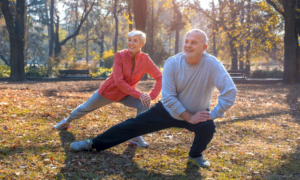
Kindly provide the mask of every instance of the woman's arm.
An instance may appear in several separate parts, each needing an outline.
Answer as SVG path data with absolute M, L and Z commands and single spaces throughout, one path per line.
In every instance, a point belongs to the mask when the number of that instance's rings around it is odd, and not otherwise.
M 142 94 L 143 93 L 141 93 L 132 87 L 124 80 L 123 71 L 122 66 L 123 68 L 123 63 L 119 53 L 118 52 L 115 54 L 115 58 L 114 61 L 115 61 L 113 66 L 113 70 L 115 85 L 124 92 L 138 99 L 139 99 Z
M 150 76 L 156 80 L 156 81 L 155 85 L 150 94 L 149 94 L 152 100 L 156 98 L 159 94 L 162 88 L 162 74 L 160 70 L 158 68 L 149 57 L 150 56 L 147 56 L 148 60 L 147 67 L 148 67 L 147 74 L 148 72 Z

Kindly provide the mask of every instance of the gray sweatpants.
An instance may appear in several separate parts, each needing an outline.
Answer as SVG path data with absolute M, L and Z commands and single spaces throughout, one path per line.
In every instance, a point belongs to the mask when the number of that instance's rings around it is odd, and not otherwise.
M 98 91 L 95 91 L 93 95 L 84 103 L 80 105 L 74 110 L 70 113 L 69 117 L 67 118 L 66 119 L 67 122 L 70 122 L 74 120 L 82 117 L 90 112 L 91 112 L 104 106 L 110 104 L 114 102 L 100 95 L 99 95 Z M 138 115 L 145 111 L 149 109 L 149 106 L 143 106 L 140 99 L 138 99 L 128 95 L 126 97 L 119 101 L 118 102 L 124 105 L 129 107 L 136 108 L 137 110 L 137 115 Z

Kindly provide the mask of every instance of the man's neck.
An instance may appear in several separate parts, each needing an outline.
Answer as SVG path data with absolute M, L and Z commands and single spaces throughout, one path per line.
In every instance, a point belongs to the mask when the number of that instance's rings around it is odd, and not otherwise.
M 200 62 L 202 58 L 202 53 L 201 56 L 193 57 L 189 58 L 185 57 L 185 61 L 189 64 L 191 65 L 195 65 L 199 63 L 200 63 Z

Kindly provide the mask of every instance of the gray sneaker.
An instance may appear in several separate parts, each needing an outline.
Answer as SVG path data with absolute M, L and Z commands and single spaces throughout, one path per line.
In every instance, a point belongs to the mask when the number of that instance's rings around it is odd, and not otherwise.
M 62 119 L 59 123 L 53 126 L 53 129 L 60 130 L 58 131 L 66 130 L 71 128 L 70 123 L 69 123 L 64 119 Z
M 92 145 L 93 143 L 91 139 L 87 139 L 87 140 L 80 141 L 71 143 L 70 146 L 72 150 L 77 152 L 82 151 L 87 151 L 92 150 Z
M 188 157 L 190 162 L 194 164 L 198 165 L 205 168 L 210 166 L 210 164 L 203 156 L 203 154 L 201 157 L 193 158 L 189 156 L 190 157 Z
M 134 138 L 130 140 L 128 141 L 130 142 L 128 142 L 130 146 L 132 146 L 137 145 L 141 147 L 148 148 L 149 146 L 149 144 L 144 140 L 142 136 L 139 136 Z

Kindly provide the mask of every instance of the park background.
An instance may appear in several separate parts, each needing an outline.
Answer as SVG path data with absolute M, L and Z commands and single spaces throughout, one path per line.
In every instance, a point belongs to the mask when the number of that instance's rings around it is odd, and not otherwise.
M 209 1 L 189 0 L 114 0 L 81 0 L 71 1 L 39 0 L 24 0 L 14 1 L 2 0 L 0 15 L 0 41 L 1 45 L 0 52 L 0 77 L 10 77 L 10 81 L 24 81 L 28 77 L 59 77 L 59 70 L 74 69 L 89 69 L 93 77 L 109 76 L 114 59 L 114 53 L 127 47 L 127 33 L 134 28 L 146 32 L 148 41 L 142 50 L 149 55 L 156 65 L 162 68 L 165 60 L 169 57 L 183 51 L 182 50 L 185 33 L 192 28 L 200 28 L 208 34 L 208 47 L 207 52 L 217 57 L 224 65 L 226 69 L 243 71 L 248 77 L 275 78 L 282 78 L 285 83 L 291 84 L 299 82 L 299 53 L 298 49 L 299 19 L 298 1 L 258 0 L 213 0 Z M 103 68 L 99 68 L 101 59 L 105 62 Z
M 229 179 L 300 179 L 300 128 L 299 41 L 299 13 L 300 1 L 294 0 L 213 0 L 204 2 L 199 0 L 96 0 L 59 1 L 55 0 L 0 0 L 0 81 L 0 179 Z M 130 147 L 125 143 L 99 153 L 94 151 L 77 153 L 72 152 L 69 147 L 71 142 L 91 138 L 124 120 L 135 116 L 135 110 L 116 103 L 102 108 L 74 122 L 70 130 L 61 132 L 53 131 L 52 126 L 68 115 L 76 107 L 86 101 L 103 82 L 101 76 L 109 75 L 113 61 L 114 53 L 126 47 L 126 35 L 132 29 L 139 29 L 147 33 L 147 42 L 143 52 L 148 53 L 158 67 L 163 68 L 164 60 L 182 50 L 182 44 L 185 33 L 192 28 L 200 28 L 208 34 L 208 53 L 217 56 L 228 70 L 242 70 L 247 76 L 246 80 L 255 77 L 263 78 L 260 84 L 251 84 L 237 83 L 238 94 L 234 105 L 223 118 L 215 120 L 217 128 L 214 138 L 205 152 L 205 158 L 211 162 L 212 167 L 207 169 L 200 168 L 186 161 L 193 138 L 193 134 L 181 129 L 173 128 L 145 135 L 145 140 L 150 143 L 150 148 Z M 59 78 L 59 71 L 69 69 L 88 69 L 94 78 Z M 156 81 L 149 79 L 138 84 L 137 89 L 148 94 Z M 216 105 L 219 95 L 217 89 L 213 94 L 211 109 Z M 105 68 L 99 67 L 101 58 L 105 63 Z M 280 78 L 280 83 L 266 78 Z M 160 95 L 151 105 L 161 99 Z

